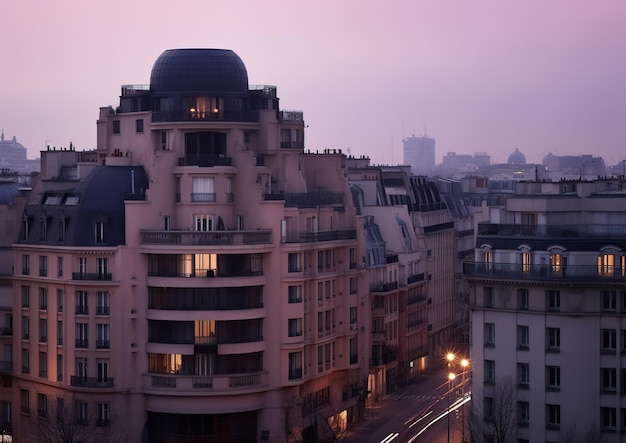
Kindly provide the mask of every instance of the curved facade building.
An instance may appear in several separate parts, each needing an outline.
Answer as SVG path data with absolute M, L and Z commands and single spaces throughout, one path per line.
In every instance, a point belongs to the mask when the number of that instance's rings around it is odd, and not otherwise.
M 15 401 L 26 411 L 14 425 L 15 438 L 38 440 L 30 423 L 40 413 L 51 418 L 54 407 L 71 404 L 70 415 L 94 435 L 131 442 L 197 442 L 315 441 L 322 438 L 337 438 L 362 412 L 367 375 L 367 342 L 359 342 L 357 320 L 365 326 L 366 314 L 358 315 L 366 290 L 355 257 L 359 257 L 355 216 L 344 171 L 345 157 L 339 153 L 305 154 L 303 112 L 279 110 L 275 86 L 249 86 L 246 66 L 233 51 L 215 49 L 166 50 L 153 65 L 150 85 L 123 85 L 119 108 L 102 107 L 97 124 L 98 147 L 92 152 L 44 151 L 42 174 L 25 209 L 19 243 L 15 249 L 14 301 L 15 333 Z

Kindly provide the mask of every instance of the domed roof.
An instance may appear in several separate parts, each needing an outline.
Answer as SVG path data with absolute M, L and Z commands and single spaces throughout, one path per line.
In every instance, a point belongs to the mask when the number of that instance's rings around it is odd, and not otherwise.
M 509 155 L 508 160 L 508 164 L 517 165 L 521 165 L 526 164 L 526 160 L 524 154 L 517 149 L 514 152 Z
M 217 49 L 172 49 L 164 51 L 154 63 L 151 73 L 151 91 L 158 93 L 167 92 L 209 92 L 232 93 L 248 93 L 248 80 L 246 67 L 238 55 L 231 50 Z

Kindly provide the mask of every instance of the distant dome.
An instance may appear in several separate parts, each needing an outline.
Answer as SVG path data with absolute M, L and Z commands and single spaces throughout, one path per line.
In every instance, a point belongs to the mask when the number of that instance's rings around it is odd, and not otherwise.
M 235 93 L 248 93 L 248 79 L 246 67 L 238 55 L 231 50 L 219 49 L 171 49 L 163 52 L 155 62 L 152 69 L 150 83 L 151 91 L 158 93 L 179 92 L 197 93 L 204 92 Z
M 526 164 L 526 159 L 523 153 L 516 149 L 514 152 L 509 155 L 508 160 L 508 164 L 517 165 L 522 165 Z

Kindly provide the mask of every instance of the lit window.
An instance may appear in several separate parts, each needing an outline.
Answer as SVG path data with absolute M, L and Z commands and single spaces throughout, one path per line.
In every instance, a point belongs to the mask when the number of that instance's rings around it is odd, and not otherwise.
M 612 254 L 603 254 L 598 256 L 597 260 L 598 274 L 605 276 L 611 276 L 614 274 L 615 264 L 615 256 Z

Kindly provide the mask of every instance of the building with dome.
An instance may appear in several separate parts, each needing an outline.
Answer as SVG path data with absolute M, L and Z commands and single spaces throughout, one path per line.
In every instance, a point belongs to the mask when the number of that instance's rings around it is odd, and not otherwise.
M 17 142 L 17 138 L 14 136 L 9 140 L 4 139 L 6 138 L 3 130 L 0 134 L 0 169 L 15 171 L 24 174 L 30 174 L 31 172 L 38 171 L 39 165 L 39 160 L 31 160 L 27 159 L 27 150 L 23 145 Z
M 221 49 L 173 49 L 162 53 L 153 65 L 149 85 L 122 85 L 119 107 L 101 107 L 97 124 L 97 149 L 88 152 L 42 151 L 41 176 L 25 204 L 13 253 L 13 371 L 4 370 L 11 377 L 10 404 L 14 404 L 13 439 L 34 442 L 71 422 L 79 441 L 87 434 L 101 441 L 154 442 L 257 442 L 320 441 L 338 438 L 363 411 L 367 389 L 369 338 L 357 332 L 368 326 L 367 292 L 355 213 L 345 173 L 345 157 L 340 152 L 304 153 L 304 112 L 280 109 L 276 86 L 249 86 L 246 66 L 235 52 Z
M 516 148 L 514 152 L 509 155 L 507 163 L 511 165 L 524 165 L 526 164 L 526 160 L 525 155 Z

